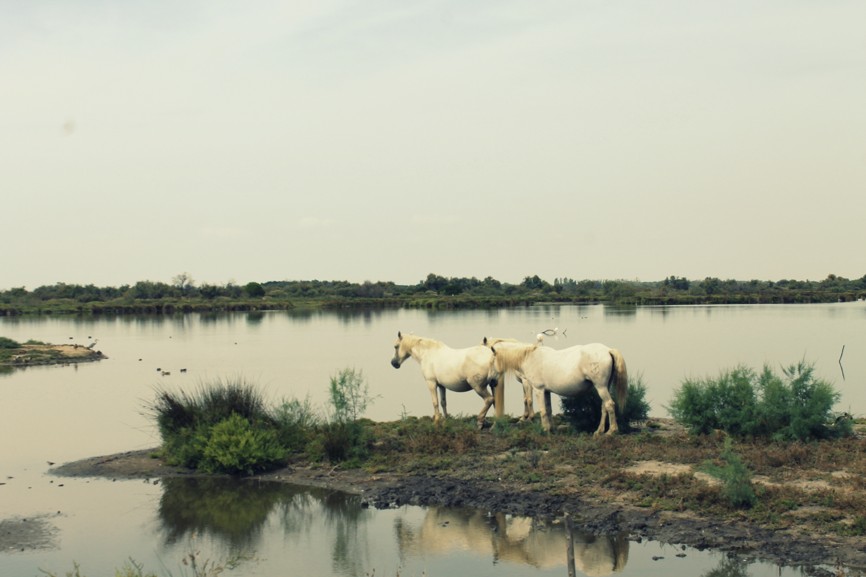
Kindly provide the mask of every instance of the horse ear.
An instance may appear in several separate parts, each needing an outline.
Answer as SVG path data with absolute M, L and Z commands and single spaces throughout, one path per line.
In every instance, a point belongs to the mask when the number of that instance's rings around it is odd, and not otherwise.
M 487 346 L 488 342 L 488 340 L 486 336 L 483 339 L 483 343 L 481 343 L 485 346 Z

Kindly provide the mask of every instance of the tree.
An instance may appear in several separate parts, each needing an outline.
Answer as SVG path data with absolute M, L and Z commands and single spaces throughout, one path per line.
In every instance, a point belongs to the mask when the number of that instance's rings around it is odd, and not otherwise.
M 256 282 L 250 282 L 245 285 L 244 290 L 248 297 L 253 298 L 265 297 L 265 289 L 260 283 Z
M 524 288 L 534 290 L 544 290 L 552 287 L 551 285 L 542 279 L 537 275 L 530 277 L 526 276 L 521 284 Z
M 186 294 L 194 285 L 194 281 L 187 271 L 182 273 L 177 275 L 172 279 L 172 284 L 179 289 L 182 294 Z

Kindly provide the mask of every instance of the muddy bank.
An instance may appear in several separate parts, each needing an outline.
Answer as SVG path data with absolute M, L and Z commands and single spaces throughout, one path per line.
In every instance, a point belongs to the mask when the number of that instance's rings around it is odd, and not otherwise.
M 865 567 L 866 561 L 862 540 L 845 540 L 764 529 L 734 522 L 720 522 L 691 515 L 618 505 L 614 503 L 591 501 L 580 495 L 549 495 L 527 491 L 508 491 L 488 484 L 419 477 L 402 479 L 394 486 L 378 488 L 364 500 L 378 509 L 403 505 L 442 505 L 452 507 L 470 507 L 523 516 L 557 518 L 567 511 L 573 515 L 575 529 L 596 534 L 626 533 L 633 540 L 648 539 L 674 545 L 685 545 L 701 550 L 710 549 L 736 554 L 747 559 L 764 561 L 786 566 L 803 567 L 807 575 L 836 575 L 827 568 L 840 565 L 850 567 Z
M 553 494 L 532 490 L 529 486 L 515 487 L 472 478 L 471 471 L 460 471 L 461 478 L 432 471 L 427 475 L 371 474 L 359 469 L 345 470 L 323 465 L 305 465 L 286 468 L 258 477 L 265 480 L 331 488 L 361 495 L 363 505 L 378 508 L 389 508 L 403 505 L 469 507 L 515 515 L 557 518 L 567 511 L 573 515 L 575 529 L 598 534 L 626 533 L 633 539 L 649 539 L 669 544 L 734 553 L 747 559 L 760 560 L 786 566 L 800 566 L 808 575 L 827 576 L 835 574 L 829 569 L 836 566 L 866 567 L 866 540 L 762 528 L 748 523 L 704 518 L 688 513 L 666 511 L 617 503 L 615 497 L 596 500 L 585 494 Z M 192 475 L 190 471 L 165 465 L 153 449 L 92 458 L 66 464 L 52 470 L 53 474 L 64 476 L 94 476 L 118 479 Z
M 94 350 L 92 346 L 84 346 L 76 344 L 63 345 L 45 344 L 26 344 L 17 348 L 0 350 L 0 367 L 11 367 L 20 368 L 45 365 L 60 365 L 99 361 L 107 358 L 100 350 Z

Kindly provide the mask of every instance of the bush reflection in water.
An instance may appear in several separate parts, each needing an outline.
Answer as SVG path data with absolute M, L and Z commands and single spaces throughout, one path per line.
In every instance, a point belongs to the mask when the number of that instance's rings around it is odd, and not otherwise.
M 310 531 L 313 516 L 322 514 L 337 526 L 359 522 L 371 512 L 360 507 L 358 497 L 338 492 L 275 482 L 264 482 L 248 479 L 220 478 L 165 478 L 163 482 L 164 491 L 159 504 L 159 516 L 166 545 L 173 545 L 196 535 L 209 535 L 233 550 L 255 549 L 268 523 L 269 518 L 274 512 L 283 532 L 288 535 Z

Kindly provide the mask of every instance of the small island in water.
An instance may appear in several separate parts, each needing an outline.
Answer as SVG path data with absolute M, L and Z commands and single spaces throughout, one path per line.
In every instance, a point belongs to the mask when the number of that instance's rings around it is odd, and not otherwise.
M 102 352 L 94 348 L 96 343 L 86 346 L 78 344 L 50 344 L 33 341 L 21 344 L 11 339 L 0 337 L 0 367 L 23 367 L 41 365 L 53 365 L 58 364 L 63 365 L 97 361 L 107 358 Z

